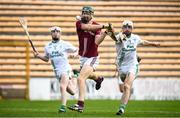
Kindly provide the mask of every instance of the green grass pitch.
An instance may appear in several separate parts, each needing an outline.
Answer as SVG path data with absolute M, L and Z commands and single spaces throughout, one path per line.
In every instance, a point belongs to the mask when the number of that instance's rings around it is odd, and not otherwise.
M 79 113 L 74 111 L 67 110 L 67 112 L 65 113 L 61 113 L 61 114 L 57 112 L 59 105 L 59 101 L 38 101 L 18 100 L 0 100 L 0 117 L 120 117 L 115 115 L 119 105 L 119 101 L 117 100 L 86 100 L 85 105 L 85 109 L 83 113 Z M 180 117 L 180 101 L 130 101 L 126 109 L 125 114 L 121 117 Z M 69 99 L 68 104 L 69 105 L 76 103 L 74 100 L 70 100 Z

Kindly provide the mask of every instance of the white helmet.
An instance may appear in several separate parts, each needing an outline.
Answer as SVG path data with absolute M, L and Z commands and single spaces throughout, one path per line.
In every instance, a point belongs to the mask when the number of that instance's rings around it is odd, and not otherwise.
M 54 26 L 50 28 L 50 31 L 56 30 L 61 32 L 61 28 L 57 26 Z
M 133 22 L 130 20 L 124 20 L 122 24 L 122 26 L 127 25 L 132 27 L 133 29 Z

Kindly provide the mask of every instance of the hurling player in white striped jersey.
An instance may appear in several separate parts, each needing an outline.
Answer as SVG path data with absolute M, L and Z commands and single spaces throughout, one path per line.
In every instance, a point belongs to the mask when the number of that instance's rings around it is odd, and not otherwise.
M 78 49 L 68 42 L 64 41 L 60 38 L 61 34 L 61 28 L 56 26 L 55 26 L 51 28 L 50 28 L 52 39 L 52 41 L 48 43 L 45 47 L 45 53 L 46 54 L 42 55 L 38 52 L 34 52 L 34 56 L 46 62 L 47 62 L 50 60 L 57 79 L 59 80 L 61 96 L 61 104 L 58 110 L 60 112 L 66 112 L 66 104 L 67 100 L 66 95 L 67 92 L 72 95 L 74 96 L 77 85 L 77 79 L 73 77 L 73 72 L 68 60 L 68 55 L 70 54 L 71 57 L 78 55 Z
M 115 36 L 114 31 L 113 27 L 112 30 L 108 32 L 109 36 L 116 42 L 117 62 L 117 66 L 120 78 L 122 80 L 123 88 L 123 94 L 121 98 L 121 103 L 118 112 L 117 111 L 116 115 L 122 115 L 128 102 L 130 97 L 132 84 L 136 77 L 137 76 L 138 68 L 137 51 L 137 46 L 140 45 L 152 46 L 159 47 L 160 45 L 159 43 L 155 42 L 151 42 L 146 40 L 142 40 L 138 35 L 132 33 L 134 26 L 133 27 L 133 22 L 129 20 L 124 20 L 122 24 L 122 32 L 120 32 L 116 35 Z

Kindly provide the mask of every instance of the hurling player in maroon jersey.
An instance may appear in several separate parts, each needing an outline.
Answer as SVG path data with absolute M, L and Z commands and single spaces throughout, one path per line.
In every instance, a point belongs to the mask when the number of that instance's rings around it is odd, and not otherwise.
M 68 107 L 69 109 L 74 110 L 79 112 L 83 112 L 84 107 L 85 91 L 85 82 L 87 78 L 92 79 L 96 82 L 96 87 L 95 85 L 96 90 L 99 90 L 101 86 L 101 84 L 104 79 L 103 77 L 99 77 L 94 74 L 94 72 L 98 64 L 99 64 L 98 49 L 99 44 L 103 41 L 107 34 L 108 29 L 109 31 L 110 26 L 109 24 L 103 25 L 99 24 L 93 20 L 92 20 L 94 12 L 94 9 L 90 6 L 84 6 L 82 9 L 82 13 L 79 20 L 76 23 L 76 29 L 79 41 L 79 49 L 80 63 L 81 71 L 80 69 L 80 74 L 78 79 L 79 87 L 79 96 L 77 104 Z M 105 31 L 101 31 L 101 29 L 106 29 Z

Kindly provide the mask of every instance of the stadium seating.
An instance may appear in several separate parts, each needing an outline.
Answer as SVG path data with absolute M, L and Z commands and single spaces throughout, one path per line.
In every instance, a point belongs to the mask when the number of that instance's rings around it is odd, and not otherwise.
M 22 97 L 26 91 L 28 82 L 27 81 L 27 48 L 23 44 L 19 46 L 19 42 L 24 42 L 27 38 L 23 30 L 18 22 L 18 18 L 21 16 L 25 17 L 28 21 L 29 32 L 34 43 L 37 49 L 40 53 L 43 53 L 45 44 L 49 42 L 51 38 L 49 31 L 49 27 L 56 25 L 62 27 L 62 39 L 71 42 L 73 45 L 78 46 L 78 44 L 75 27 L 76 15 L 80 15 L 82 6 L 87 5 L 92 5 L 95 9 L 95 20 L 100 23 L 104 23 L 111 22 L 118 33 L 121 29 L 121 23 L 125 18 L 134 21 L 134 32 L 140 35 L 142 39 L 153 41 L 157 41 L 161 43 L 161 47 L 157 48 L 144 46 L 138 48 L 138 54 L 142 59 L 140 66 L 139 78 L 145 78 L 150 77 L 154 78 L 159 77 L 176 78 L 180 77 L 180 25 L 180 0 L 148 0 L 114 1 L 54 1 L 48 0 L 44 1 L 40 0 L 18 0 L 14 1 L 10 0 L 1 0 L 0 3 L 0 92 L 1 90 L 0 96 L 8 96 L 9 94 L 2 93 L 2 90 L 21 90 L 19 97 Z M 103 43 L 99 46 L 100 56 L 100 65 L 97 69 L 97 73 L 106 77 L 114 77 L 116 67 L 114 63 L 116 55 L 114 42 L 107 36 Z M 30 52 L 30 64 L 29 68 L 30 72 L 30 78 L 55 78 L 50 63 L 46 63 L 38 59 L 33 58 L 33 54 Z M 79 63 L 78 58 L 69 60 L 73 68 L 79 69 Z M 14 45 L 7 45 L 10 41 Z M 30 51 L 33 50 L 29 47 Z

